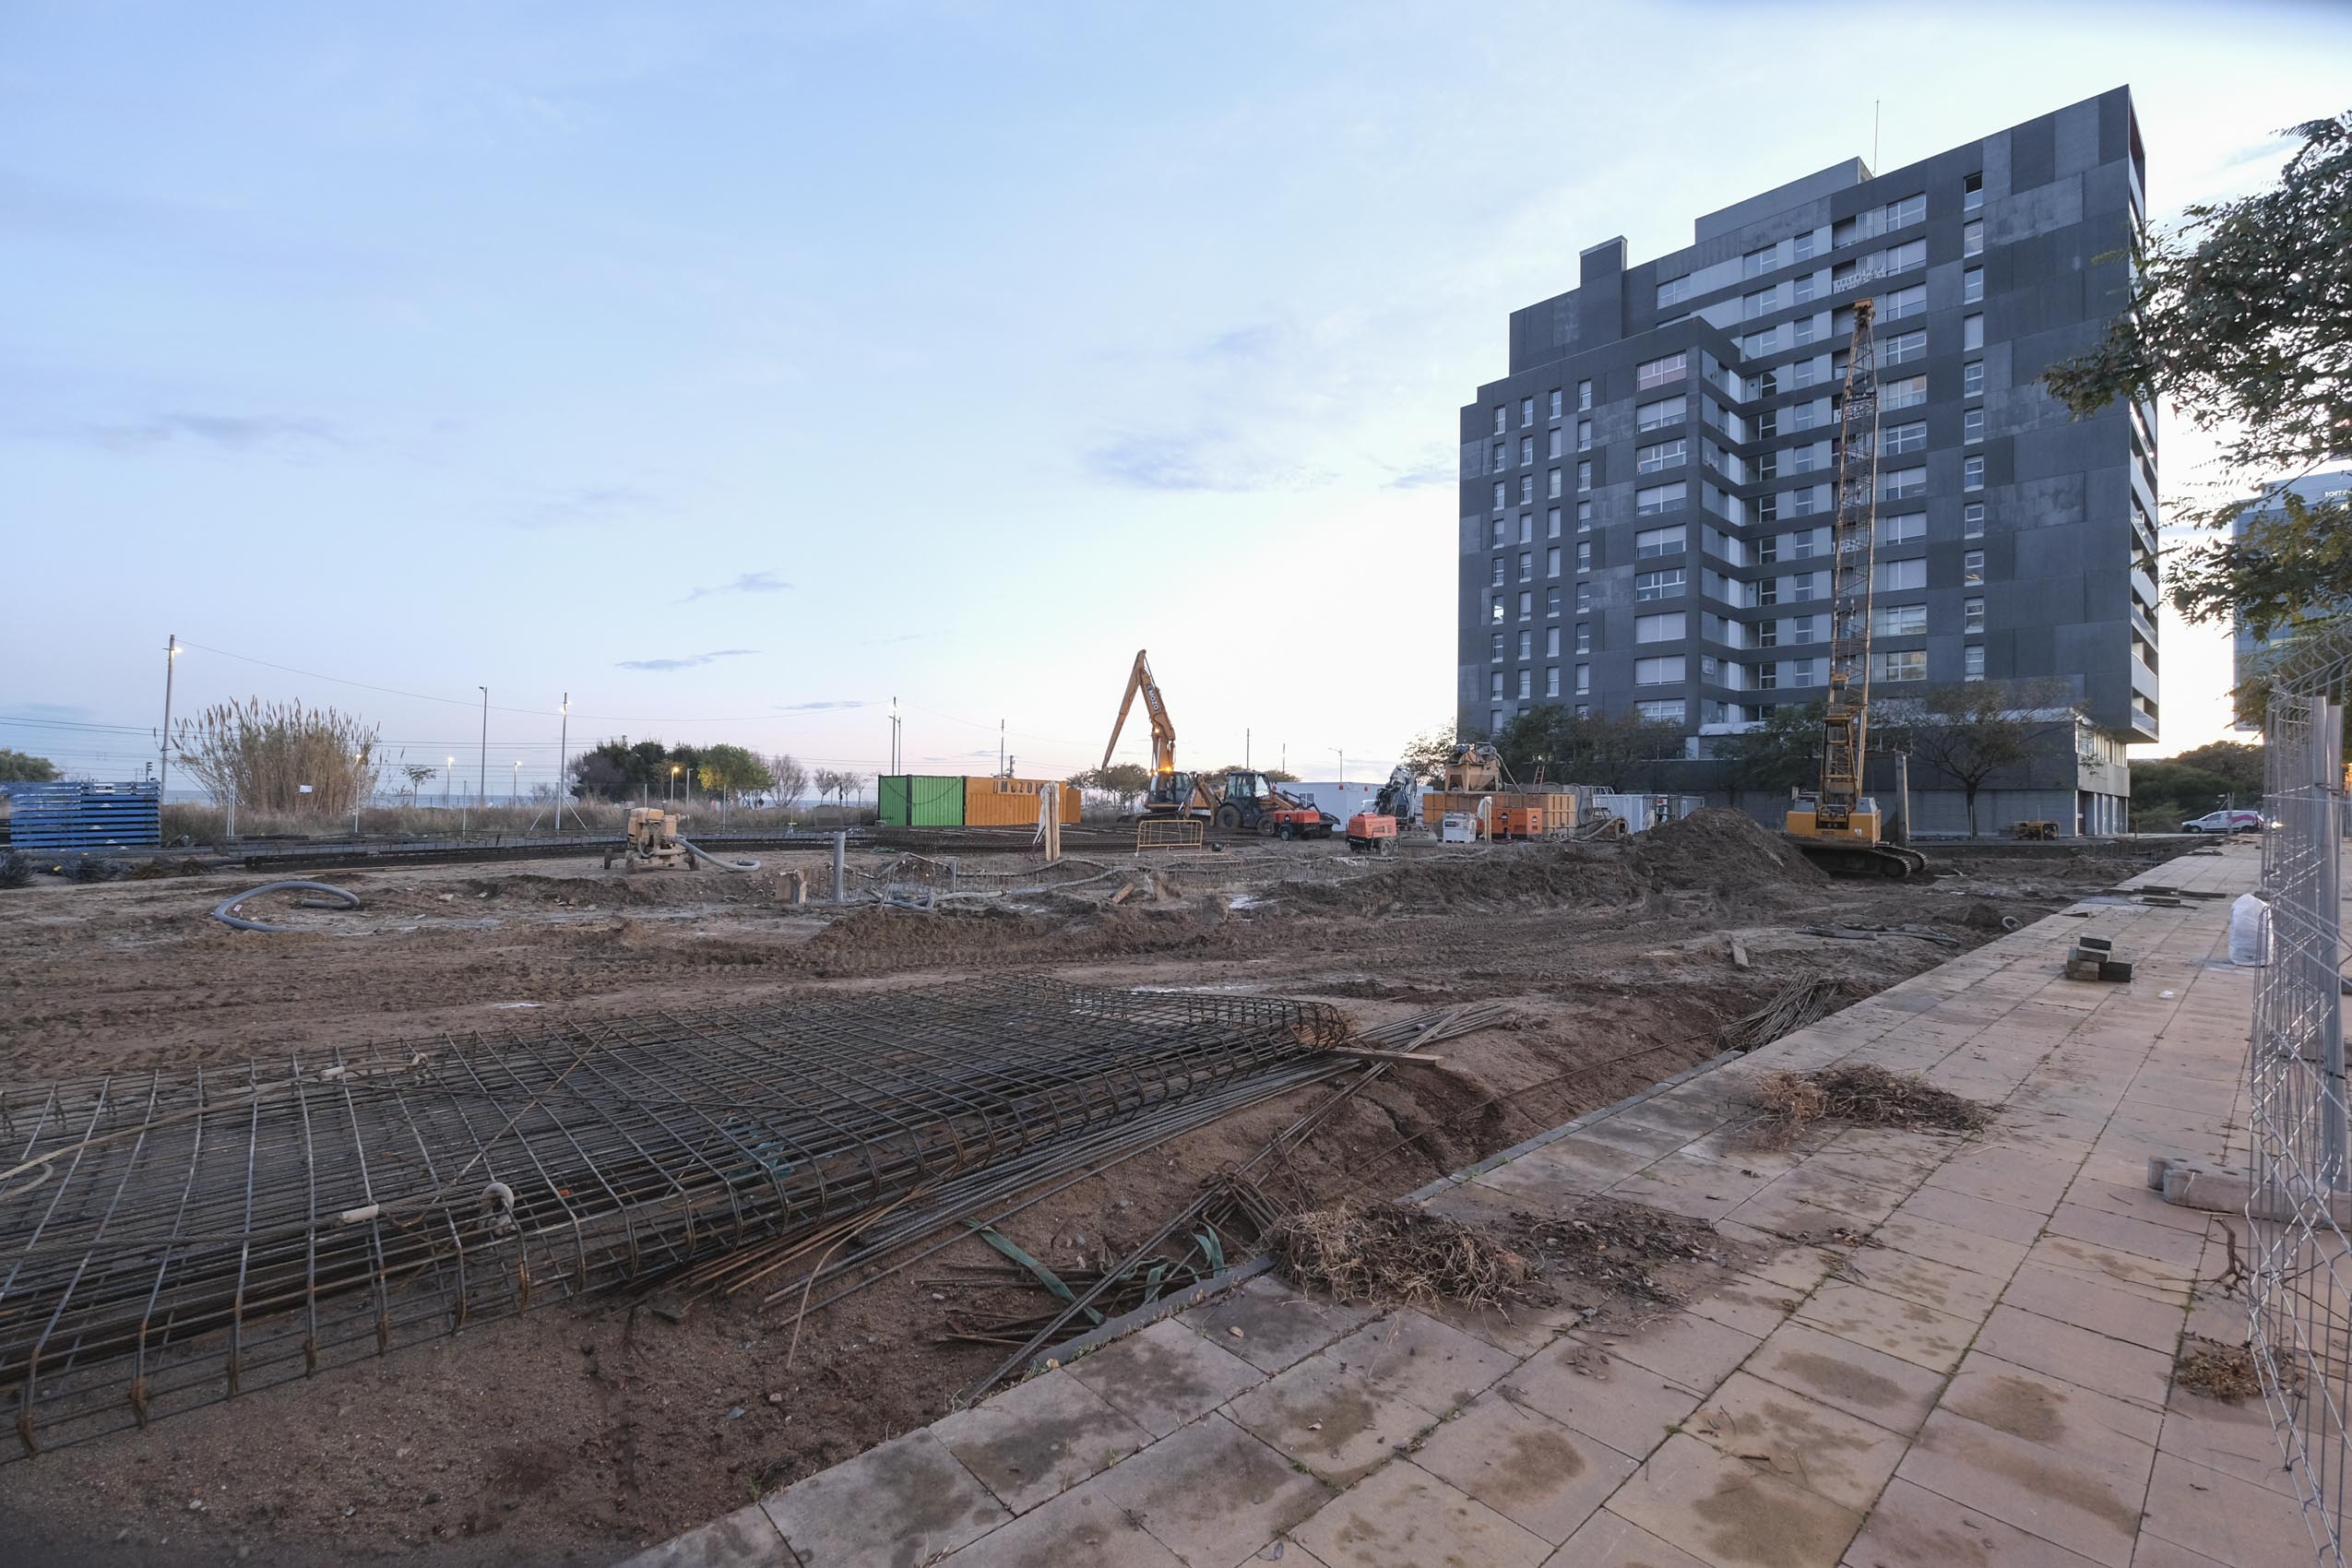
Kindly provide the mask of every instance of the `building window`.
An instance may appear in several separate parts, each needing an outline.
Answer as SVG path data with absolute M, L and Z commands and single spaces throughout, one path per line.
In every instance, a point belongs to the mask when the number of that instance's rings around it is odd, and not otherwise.
M 1926 403 L 1928 396 L 1927 378 L 1924 374 L 1882 382 L 1880 392 L 1881 410 L 1889 412 Z
M 1522 552 L 1518 558 L 1519 574 L 1517 578 L 1522 582 L 1532 581 L 1533 575 L 1531 552 Z
M 1800 303 L 1811 302 L 1821 294 L 1822 275 L 1816 271 L 1800 275 L 1791 281 L 1792 303 Z
M 1658 283 L 1657 287 L 1657 306 L 1661 309 L 1679 303 L 1692 297 L 1695 291 L 1693 278 L 1688 274 Z
M 1588 420 L 1580 420 L 1577 428 L 1577 450 L 1581 452 L 1591 450 L 1593 444 L 1593 434 L 1592 422 Z
M 1578 462 L 1576 473 L 1577 482 L 1576 488 L 1580 493 L 1588 492 L 1593 488 L 1593 466 L 1590 460 Z
M 1676 567 L 1635 576 L 1635 599 L 1638 603 L 1682 596 L 1685 590 L 1686 577 L 1685 568 Z
M 1964 649 L 1963 681 L 1967 682 L 1981 682 L 1985 675 L 1985 650 L 1981 645 L 1968 645 Z
M 1922 329 L 1877 339 L 1877 360 L 1882 367 L 1897 365 L 1924 358 L 1927 351 L 1927 333 Z
M 1492 572 L 1491 586 L 1500 587 L 1504 583 L 1507 569 L 1503 556 L 1496 556 L 1492 563 Z
M 1743 319 L 1754 320 L 1769 314 L 1778 307 L 1780 303 L 1779 291 L 1776 287 L 1750 293 L 1743 297 Z
M 1590 572 L 1593 563 L 1593 549 L 1592 542 L 1588 540 L 1580 540 L 1576 547 L 1575 568 L 1578 573 Z
M 1985 578 L 1985 553 L 1981 549 L 1964 552 L 1963 562 L 1962 585 L 1971 587 L 1984 586 Z
M 1638 517 L 1660 514 L 1685 504 L 1687 497 L 1687 482 L 1679 481 L 1663 485 L 1644 488 L 1636 491 L 1636 510 Z
M 1640 405 L 1636 408 L 1637 432 L 1646 433 L 1683 422 L 1687 416 L 1687 398 L 1681 394 L 1670 398 Z
M 1560 671 L 1556 666 L 1547 667 L 1544 695 L 1548 698 L 1557 698 L 1560 695 Z
M 1982 397 L 1984 389 L 1984 364 L 1979 361 L 1965 362 L 1963 372 L 1963 395 L 1969 398 Z
M 1884 471 L 1880 475 L 1880 500 L 1890 501 L 1923 495 L 1927 489 L 1926 470 L 1922 466 Z
M 1532 466 L 1534 459 L 1534 442 L 1532 436 L 1523 436 L 1520 443 L 1519 453 L 1519 461 L 1521 466 Z
M 1574 628 L 1574 651 L 1579 655 L 1588 654 L 1591 650 L 1591 635 L 1589 623 L 1577 623 Z
M 1981 303 L 1984 296 L 1984 270 L 1981 267 L 1965 269 L 1963 277 L 1963 303 Z
M 1505 434 L 1507 426 L 1507 415 L 1505 406 L 1498 405 L 1493 409 L 1494 420 L 1494 433 L 1498 434 Z
M 1549 509 L 1547 514 L 1548 538 L 1560 539 L 1562 531 L 1562 510 L 1555 506 Z
M 1547 564 L 1547 576 L 1555 578 L 1560 576 L 1561 566 L 1561 552 L 1558 546 L 1548 548 L 1546 554 Z
M 1964 183 L 1964 195 L 1963 212 L 1974 212 L 1981 210 L 1984 202 L 1983 179 L 1981 173 L 1968 175 Z
M 1926 519 L 1924 513 L 1910 513 L 1884 517 L 1879 520 L 1876 541 L 1883 546 L 1912 542 L 1924 539 Z
M 1531 697 L 1531 670 L 1521 669 L 1516 671 L 1517 681 L 1517 697 L 1524 701 Z
M 1577 665 L 1574 671 L 1574 690 L 1576 695 L 1585 695 L 1589 694 L 1591 688 L 1590 665 Z
M 1635 659 L 1633 666 L 1635 685 L 1662 685 L 1681 683 L 1686 678 L 1685 659 L 1681 656 L 1658 656 Z
M 1874 568 L 1874 591 L 1883 592 L 1924 589 L 1927 585 L 1926 561 L 1921 557 L 1877 562 Z
M 1892 322 L 1924 313 L 1927 308 L 1925 285 L 1915 286 L 1889 292 L 1881 301 L 1879 320 Z
M 1984 503 L 1968 503 L 1963 508 L 1963 533 L 1965 538 L 1980 538 L 1984 536 L 1986 509 Z
M 1682 640 L 1685 636 L 1687 622 L 1684 612 L 1637 616 L 1634 623 L 1635 643 L 1640 644 Z
M 1636 449 L 1636 472 L 1645 474 L 1658 472 L 1670 468 L 1683 466 L 1687 460 L 1687 438 L 1677 438 Z
M 1556 468 L 1549 470 L 1547 480 L 1547 499 L 1559 499 L 1562 495 L 1562 470 Z
M 1507 448 L 1504 443 L 1497 442 L 1492 448 L 1492 470 L 1498 472 L 1508 467 Z
M 1985 344 L 1984 327 L 1984 318 L 1982 315 L 1972 315 L 1963 318 L 1964 332 L 1963 346 L 1964 351 L 1981 350 Z
M 1982 442 L 1984 436 L 1985 411 L 1980 408 L 1964 410 L 1964 443 Z
M 1499 511 L 1504 509 L 1507 504 L 1505 482 L 1498 480 L 1494 482 L 1492 505 L 1494 509 Z
M 1547 617 L 1557 618 L 1561 612 L 1561 598 L 1560 589 L 1555 587 L 1547 589 L 1546 595 Z
M 1671 527 L 1641 530 L 1636 536 L 1636 560 L 1652 559 L 1683 552 L 1687 545 L 1687 528 L 1681 524 Z
M 1585 380 L 1578 383 L 1577 395 L 1577 407 L 1579 411 L 1589 410 L 1593 405 L 1593 383 L 1589 380 Z
M 1546 646 L 1546 658 L 1555 659 L 1559 657 L 1561 641 L 1560 629 L 1556 624 L 1547 628 Z M 1550 695 L 1557 695 L 1556 691 Z
M 1635 707 L 1643 719 L 1651 722 L 1677 725 L 1686 722 L 1686 704 L 1681 700 L 1650 700 L 1637 703 Z
M 1985 486 L 1985 460 L 1982 455 L 1973 455 L 1964 458 L 1963 470 L 1964 491 L 1972 492 L 1982 491 Z
M 1524 622 L 1532 619 L 1532 591 L 1521 591 L 1518 596 L 1518 619 Z
M 1548 431 L 1547 457 L 1555 459 L 1562 456 L 1562 434 L 1560 428 L 1554 427 Z
M 1521 476 L 1519 489 L 1519 503 L 1524 505 L 1532 504 L 1534 498 L 1534 475 L 1528 474 Z
M 1532 633 L 1528 630 L 1521 630 L 1517 636 L 1517 659 L 1523 662 L 1528 659 L 1532 654 Z
M 1491 661 L 1499 663 L 1503 660 L 1504 650 L 1504 634 L 1499 630 L 1491 632 Z
M 1531 542 L 1532 524 L 1532 515 L 1524 513 L 1519 516 L 1518 524 L 1518 543 L 1525 544 Z
M 1577 509 L 1578 533 L 1589 531 L 1593 518 L 1593 504 L 1587 500 L 1579 502 Z
M 1971 598 L 1964 600 L 1964 634 L 1980 634 L 1986 629 L 1986 600 L 1981 598 Z
M 1985 247 L 1985 227 L 1982 220 L 1969 221 L 1963 228 L 1963 257 L 1971 257 L 1982 255 Z
M 1503 620 L 1505 612 L 1504 596 L 1500 593 L 1491 593 L 1489 597 L 1489 610 L 1491 621 L 1498 624 Z
M 1926 653 L 1920 650 L 1882 652 L 1874 655 L 1873 680 L 1885 683 L 1922 682 L 1927 678 Z
M 1924 421 L 1889 426 L 1883 434 L 1881 451 L 1883 456 L 1898 456 L 1924 450 L 1927 445 L 1927 426 Z
M 1562 394 L 1561 389 L 1551 389 L 1549 394 L 1549 418 L 1559 419 L 1562 411 Z
M 1927 631 L 1928 611 L 1924 604 L 1875 607 L 1873 611 L 1872 635 L 1876 636 L 1924 636 Z
M 1639 364 L 1636 368 L 1637 389 L 1645 391 L 1682 381 L 1687 374 L 1687 351 L 1678 351 Z
M 1585 582 L 1581 582 L 1576 585 L 1575 593 L 1575 610 L 1579 614 L 1590 612 L 1592 602 L 1591 584 Z
M 1506 542 L 1506 519 L 1496 518 L 1492 526 L 1492 545 L 1497 548 L 1503 547 Z
M 1522 398 L 1520 409 L 1522 427 L 1531 426 L 1535 417 L 1535 401 L 1532 396 Z

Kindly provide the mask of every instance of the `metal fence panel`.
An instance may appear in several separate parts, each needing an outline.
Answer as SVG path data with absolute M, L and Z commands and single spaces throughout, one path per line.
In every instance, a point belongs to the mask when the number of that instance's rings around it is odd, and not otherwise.
M 107 784 L 69 782 L 0 784 L 10 803 L 9 837 L 20 849 L 101 850 L 112 848 L 153 847 L 160 842 L 159 785 L 151 781 Z
M 2257 995 L 2250 1055 L 2253 1186 L 2246 1215 L 2251 1241 L 2251 1337 L 2269 1411 L 2322 1563 L 2346 1568 L 2344 1508 L 2347 1458 L 2346 1406 L 2352 1406 L 2352 1261 L 2345 1226 L 2352 1199 L 2347 1175 L 2343 995 L 2346 959 L 2340 879 L 2346 816 L 2345 707 L 2352 689 L 2352 630 L 2311 636 L 2272 674 L 2265 724 L 2266 814 L 2262 895 L 2269 909 L 2270 950 Z

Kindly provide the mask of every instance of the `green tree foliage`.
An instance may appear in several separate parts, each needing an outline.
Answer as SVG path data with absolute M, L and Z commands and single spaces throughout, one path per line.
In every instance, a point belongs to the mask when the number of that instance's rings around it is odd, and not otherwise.
M 1425 783 L 1439 778 L 1452 752 L 1458 742 L 1456 726 L 1451 721 L 1417 735 L 1404 749 L 1399 761 L 1413 770 L 1416 778 Z
M 2235 498 L 2172 507 L 2172 519 L 2219 531 L 2251 509 L 2279 506 L 2278 517 L 2251 522 L 2244 539 L 2206 538 L 2178 552 L 2170 565 L 2172 603 L 2192 622 L 2242 619 L 2261 635 L 2352 600 L 2352 502 L 2313 505 L 2257 487 L 2352 458 L 2352 113 L 2296 125 L 2289 134 L 2301 142 L 2274 186 L 2241 199 L 2190 207 L 2179 229 L 2144 237 L 2135 244 L 2128 303 L 2097 349 L 2045 372 L 2047 386 L 2079 417 L 2098 413 L 2119 398 L 2143 403 L 2162 396 L 2200 428 L 2219 435 L 2223 463 L 2235 481 Z
M 1138 764 L 1118 764 L 1110 766 L 1088 769 L 1072 776 L 1066 782 L 1074 788 L 1110 795 L 1116 800 L 1122 812 L 1126 810 L 1150 788 L 1151 769 Z
M 2028 769 L 2019 787 L 2032 787 L 2031 764 L 2050 752 L 2053 737 L 2072 738 L 2075 723 L 2072 687 L 2062 681 L 1957 683 L 1873 703 L 1871 747 L 1874 752 L 1908 754 L 1914 765 L 1913 789 L 1934 786 L 1939 773 L 1963 790 L 1971 837 L 1978 834 L 1978 802 L 1980 791 L 1997 775 Z M 2061 750 L 2070 760 L 2073 751 L 2070 743 Z
M 693 776 L 701 788 L 739 802 L 744 795 L 773 789 L 778 781 L 768 765 L 750 750 L 737 745 L 721 743 L 701 748 L 696 756 Z
M 57 781 L 60 772 L 49 759 L 5 748 L 0 748 L 0 783 L 42 783 Z
M 1610 718 L 1579 717 L 1562 705 L 1547 703 L 1506 723 L 1496 747 L 1511 774 L 1525 783 L 1543 778 L 1554 783 L 1596 785 L 1613 790 L 1655 789 L 1664 781 L 1664 763 L 1685 755 L 1684 741 L 1679 726 L 1650 721 L 1630 715 Z
M 1716 744 L 1716 756 L 1726 765 L 1728 781 L 1733 790 L 1784 794 L 1792 790 L 1815 786 L 1819 781 L 1823 732 L 1823 703 L 1779 704 L 1771 718 L 1754 729 L 1724 739 Z
M 744 747 L 729 744 L 668 746 L 657 739 L 630 743 L 609 739 L 573 758 L 569 766 L 574 790 L 582 797 L 623 802 L 647 798 L 658 800 L 671 790 L 683 795 L 697 787 L 732 797 L 780 787 L 776 768 Z
M 2131 801 L 2134 826 L 2144 831 L 2166 831 L 2180 822 L 2228 805 L 2251 806 L 2263 797 L 2263 750 L 2257 745 L 2225 741 L 2212 742 L 2172 757 L 2134 761 L 2131 766 Z

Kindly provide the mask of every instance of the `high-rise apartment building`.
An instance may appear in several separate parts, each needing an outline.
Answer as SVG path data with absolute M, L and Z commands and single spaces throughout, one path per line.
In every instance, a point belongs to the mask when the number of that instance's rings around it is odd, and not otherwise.
M 2123 302 L 2130 237 L 2145 218 L 2144 151 L 2128 89 L 2120 89 L 1882 175 L 1851 160 L 1697 219 L 1692 246 L 1629 267 L 1621 237 L 1583 252 L 1577 288 L 1511 315 L 1510 371 L 1461 410 L 1459 722 L 1467 733 L 1491 733 L 1542 703 L 1673 721 L 1706 743 L 1814 696 L 1825 677 L 1838 396 L 1855 300 L 1875 299 L 1881 426 L 1871 677 L 1883 696 L 1913 683 L 2066 677 L 2093 720 L 2143 741 L 2157 738 L 2156 452 L 2152 408 L 2119 406 L 2077 422 L 2037 384 L 2041 370 L 2096 343 Z

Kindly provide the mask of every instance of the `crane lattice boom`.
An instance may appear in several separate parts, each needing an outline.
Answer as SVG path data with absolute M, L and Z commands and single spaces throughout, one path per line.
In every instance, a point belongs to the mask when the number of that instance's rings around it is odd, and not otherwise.
M 1866 755 L 1877 483 L 1878 403 L 1871 299 L 1857 301 L 1843 393 L 1833 543 L 1831 635 L 1821 780 L 1813 816 L 1819 831 L 1846 831 L 1861 795 Z

